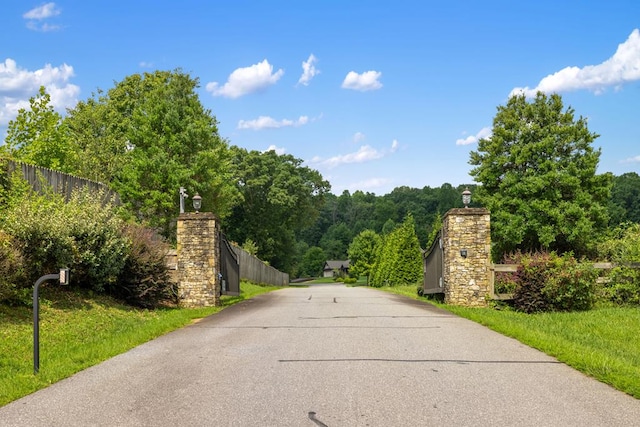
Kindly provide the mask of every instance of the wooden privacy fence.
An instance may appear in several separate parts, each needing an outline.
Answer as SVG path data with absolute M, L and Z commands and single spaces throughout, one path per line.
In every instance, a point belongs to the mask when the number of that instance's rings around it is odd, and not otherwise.
M 260 283 L 278 286 L 287 286 L 289 283 L 289 275 L 267 265 L 260 259 L 250 254 L 238 246 L 232 245 L 232 247 L 238 257 L 238 261 L 240 266 L 240 275 L 241 279 L 250 281 L 256 283 Z
M 109 189 L 109 187 L 102 183 L 60 172 L 39 166 L 31 165 L 11 160 L 5 160 L 6 164 L 6 169 L 4 172 L 8 175 L 16 171 L 20 171 L 23 177 L 31 186 L 35 191 L 41 193 L 45 190 L 44 185 L 48 185 L 55 192 L 64 196 L 65 200 L 69 200 L 74 190 L 85 189 L 92 193 L 104 192 L 105 199 L 113 199 L 116 204 L 120 202 L 119 197 L 116 193 Z
M 289 275 L 281 272 L 272 267 L 266 265 L 264 262 L 240 248 L 232 244 L 231 247 L 238 258 L 238 262 L 240 267 L 240 278 L 251 282 L 267 284 L 277 286 L 287 286 L 289 283 Z M 177 262 L 177 250 L 171 249 L 165 257 L 165 261 L 169 270 L 170 280 L 175 283 L 178 283 Z

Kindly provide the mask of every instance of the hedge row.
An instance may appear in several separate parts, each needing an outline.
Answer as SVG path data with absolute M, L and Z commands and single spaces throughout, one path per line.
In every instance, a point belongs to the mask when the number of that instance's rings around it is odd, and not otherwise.
M 0 208 L 0 302 L 12 304 L 29 304 L 34 281 L 44 274 L 56 273 L 63 266 L 71 269 L 71 286 L 108 294 L 118 297 L 133 305 L 145 307 L 152 307 L 172 296 L 173 292 L 164 258 L 168 248 L 164 242 L 156 238 L 153 232 L 141 226 L 128 223 L 119 214 L 118 208 L 109 202 L 105 203 L 102 195 L 76 191 L 67 203 L 62 196 L 54 193 L 36 194 L 17 179 L 11 179 L 11 193 L 4 186 Z
M 640 305 L 640 269 L 626 259 L 618 259 L 619 265 L 609 272 L 594 268 L 592 262 L 586 261 L 579 262 L 569 253 L 561 255 L 551 252 L 524 253 L 518 253 L 507 256 L 504 262 L 520 265 L 516 273 L 502 273 L 496 277 L 498 287 L 505 291 L 513 293 L 512 305 L 515 309 L 528 313 L 551 311 L 564 311 L 587 310 L 597 303 L 625 305 Z M 600 275 L 604 280 L 598 281 Z

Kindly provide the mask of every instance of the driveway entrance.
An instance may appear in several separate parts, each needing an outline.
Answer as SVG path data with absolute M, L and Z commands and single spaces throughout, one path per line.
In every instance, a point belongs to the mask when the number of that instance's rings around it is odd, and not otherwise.
M 290 288 L 259 296 L 141 346 L 43 390 L 0 408 L 0 425 L 5 426 L 361 426 L 635 426 L 640 418 L 640 401 L 589 378 L 539 352 L 485 328 L 421 302 L 371 289 L 336 285 L 321 285 L 307 288 Z

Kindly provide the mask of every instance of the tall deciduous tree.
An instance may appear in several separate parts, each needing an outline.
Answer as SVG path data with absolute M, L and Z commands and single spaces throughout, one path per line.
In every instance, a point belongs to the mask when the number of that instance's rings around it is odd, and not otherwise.
M 329 259 L 344 259 L 347 255 L 347 250 L 349 245 L 352 240 L 353 235 L 351 230 L 345 223 L 341 222 L 337 224 L 330 226 L 323 236 L 320 240 L 320 247 L 322 247 Z
M 350 262 L 350 273 L 357 276 L 364 275 L 367 277 L 367 284 L 368 284 L 371 271 L 376 260 L 376 247 L 380 244 L 381 240 L 380 236 L 372 230 L 366 229 L 359 233 L 353 240 L 349 246 L 348 250 L 348 254 Z
M 611 195 L 611 199 L 609 204 L 610 222 L 611 225 L 617 225 L 626 222 L 640 223 L 640 176 L 634 172 L 630 172 L 614 177 Z
M 112 183 L 124 166 L 127 159 L 128 147 L 128 130 L 131 126 L 130 119 L 132 114 L 123 114 L 115 107 L 120 101 L 114 93 L 115 89 L 106 94 L 100 90 L 87 100 L 78 102 L 74 108 L 70 110 L 64 121 L 77 154 L 75 169 L 78 175 L 86 178 L 105 183 Z
M 167 237 L 173 238 L 173 220 L 178 214 L 178 189 L 184 186 L 190 195 L 199 193 L 203 200 L 203 210 L 212 211 L 221 217 L 225 217 L 240 199 L 231 175 L 231 160 L 228 143 L 219 136 L 215 117 L 203 107 L 195 90 L 200 82 L 180 70 L 130 75 L 112 89 L 80 105 L 69 114 L 69 125 L 80 144 L 83 158 L 96 160 L 90 167 L 104 170 L 104 176 L 119 194 L 124 204 L 139 218 L 157 228 Z
M 241 241 L 251 238 L 258 245 L 258 256 L 280 270 L 291 272 L 296 250 L 296 234 L 313 223 L 318 216 L 325 194 L 330 188 L 329 183 L 315 170 L 302 166 L 302 161 L 290 155 L 279 155 L 273 151 L 262 152 L 250 151 L 237 147 L 232 147 L 235 173 L 233 180 L 237 184 L 244 202 L 237 205 L 230 216 L 223 223 L 228 235 L 232 240 Z
M 595 150 L 592 145 L 598 135 L 589 131 L 586 119 L 581 117 L 575 120 L 573 108 L 564 109 L 561 97 L 556 94 L 548 96 L 540 92 L 529 102 L 524 95 L 511 96 L 506 105 L 498 107 L 493 123 L 492 135 L 479 141 L 477 150 L 470 153 L 471 174 L 479 184 L 475 199 L 490 210 L 492 215 L 492 240 L 494 244 L 494 257 L 499 258 L 501 254 L 519 249 L 526 250 L 546 249 L 562 252 L 572 251 L 579 255 L 588 254 L 592 248 L 596 232 L 605 228 L 608 222 L 606 205 L 609 198 L 611 176 L 596 174 L 601 149 Z
M 327 260 L 327 256 L 322 248 L 314 246 L 308 249 L 305 253 L 302 259 L 300 267 L 300 276 L 311 277 L 317 277 L 322 275 L 322 270 L 324 265 Z
M 17 160 L 36 165 L 64 172 L 75 172 L 74 167 L 75 163 L 74 159 L 75 153 L 70 144 L 66 128 L 60 114 L 56 112 L 51 104 L 51 99 L 44 86 L 41 86 L 37 95 L 29 99 L 30 107 L 26 109 L 20 109 L 16 118 L 9 122 L 7 134 L 4 145 L 0 146 L 0 150 Z

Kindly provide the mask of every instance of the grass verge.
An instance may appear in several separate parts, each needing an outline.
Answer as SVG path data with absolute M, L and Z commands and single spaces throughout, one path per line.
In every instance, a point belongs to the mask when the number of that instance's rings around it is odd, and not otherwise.
M 462 317 L 469 319 L 539 350 L 580 371 L 640 400 L 640 310 L 636 307 L 607 307 L 578 312 L 562 312 L 531 314 L 520 313 L 510 310 L 496 310 L 492 308 L 469 308 L 439 304 L 417 295 L 415 286 L 383 287 L 382 290 L 429 302 Z
M 80 371 L 166 333 L 184 326 L 197 319 L 219 312 L 225 307 L 256 295 L 278 289 L 277 287 L 261 286 L 244 282 L 241 286 L 241 295 L 233 297 L 222 296 L 222 306 L 191 309 L 181 308 L 167 308 L 152 310 L 136 309 L 122 304 L 110 298 L 45 286 L 41 289 L 40 300 L 40 371 L 36 376 L 33 372 L 33 310 L 29 307 L 9 307 L 0 305 L 0 406 L 38 390 Z

